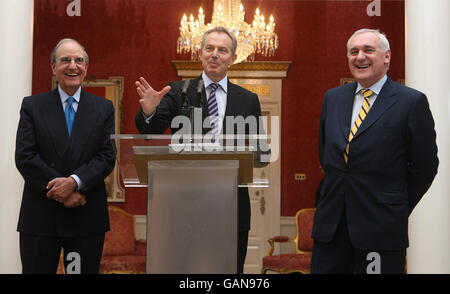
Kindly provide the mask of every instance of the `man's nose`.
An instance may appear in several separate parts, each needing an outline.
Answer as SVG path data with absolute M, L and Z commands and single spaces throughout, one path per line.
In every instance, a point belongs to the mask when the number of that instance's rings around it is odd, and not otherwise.
M 69 64 L 69 68 L 76 68 L 77 67 L 77 63 L 76 65 L 75 59 L 72 58 Z
M 358 50 L 357 59 L 361 60 L 359 59 L 365 59 L 366 56 L 362 50 L 360 50 L 359 52 Z

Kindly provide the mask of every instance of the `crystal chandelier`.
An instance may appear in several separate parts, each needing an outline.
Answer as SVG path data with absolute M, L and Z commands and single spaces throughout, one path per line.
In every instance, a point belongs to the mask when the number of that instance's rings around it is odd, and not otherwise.
M 214 0 L 214 9 L 211 23 L 205 24 L 205 16 L 201 7 L 200 7 L 197 20 L 191 14 L 189 21 L 185 14 L 180 23 L 180 36 L 177 42 L 177 53 L 191 52 L 191 60 L 198 60 L 198 51 L 200 50 L 202 37 L 205 32 L 210 29 L 217 26 L 222 26 L 235 34 L 238 43 L 236 63 L 248 60 L 253 62 L 256 53 L 266 56 L 273 56 L 279 44 L 277 34 L 274 32 L 275 24 L 273 16 L 270 16 L 268 24 L 265 21 L 264 15 L 257 8 L 252 25 L 244 21 L 245 12 L 240 0 Z

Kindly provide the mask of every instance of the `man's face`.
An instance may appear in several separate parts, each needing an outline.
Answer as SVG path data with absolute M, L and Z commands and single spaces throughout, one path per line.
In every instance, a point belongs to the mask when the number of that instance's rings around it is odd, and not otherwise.
M 230 37 L 225 33 L 217 32 L 212 32 L 206 37 L 204 47 L 200 51 L 199 55 L 205 74 L 215 82 L 219 82 L 221 80 L 226 76 L 229 65 L 230 66 L 233 64 L 237 56 L 236 54 L 232 55 L 232 41 Z
M 353 76 L 362 86 L 366 88 L 372 85 L 382 78 L 386 73 L 388 69 L 388 63 L 390 62 L 391 54 L 390 50 L 383 52 L 380 46 L 380 40 L 376 34 L 370 32 L 366 32 L 357 35 L 351 40 L 347 55 L 348 59 L 349 68 Z
M 72 41 L 68 41 L 61 44 L 56 53 L 56 63 L 51 62 L 51 67 L 54 75 L 55 75 L 59 85 L 68 95 L 73 95 L 81 85 L 86 75 L 88 66 L 85 60 L 84 52 L 80 45 Z

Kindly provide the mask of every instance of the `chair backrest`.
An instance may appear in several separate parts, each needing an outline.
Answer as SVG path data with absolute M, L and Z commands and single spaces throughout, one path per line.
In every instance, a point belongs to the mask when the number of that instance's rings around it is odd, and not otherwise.
M 295 240 L 296 242 L 296 249 L 297 253 L 311 252 L 313 245 L 313 240 L 311 236 L 312 232 L 314 215 L 316 208 L 306 208 L 298 211 L 296 215 L 297 236 Z
M 135 229 L 135 223 L 134 216 L 118 208 L 113 206 L 109 206 L 110 231 L 106 232 L 103 251 L 103 255 L 134 255 L 136 250 Z

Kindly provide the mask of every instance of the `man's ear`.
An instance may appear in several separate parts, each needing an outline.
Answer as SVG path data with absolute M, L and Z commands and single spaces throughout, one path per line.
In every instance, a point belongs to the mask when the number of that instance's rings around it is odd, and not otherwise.
M 385 64 L 389 64 L 391 59 L 391 51 L 389 50 L 387 50 L 385 54 Z
M 235 62 L 237 58 L 237 54 L 234 54 L 234 55 L 232 59 L 232 64 L 230 66 L 233 64 L 235 63 L 233 62 Z
M 53 75 L 56 75 L 56 64 L 53 62 L 50 63 L 50 64 L 52 71 Z

